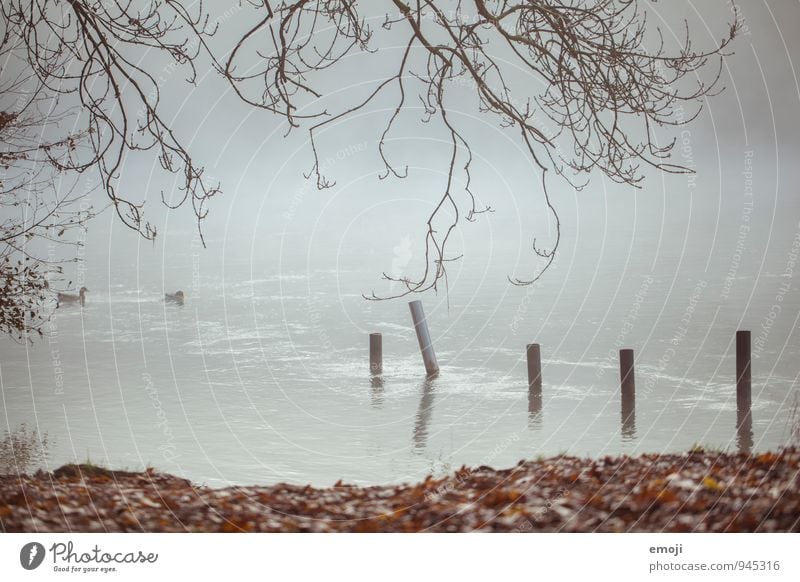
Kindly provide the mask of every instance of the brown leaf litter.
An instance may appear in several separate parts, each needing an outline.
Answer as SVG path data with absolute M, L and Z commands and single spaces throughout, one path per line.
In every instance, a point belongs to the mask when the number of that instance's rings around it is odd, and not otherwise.
M 51 473 L 0 476 L 0 531 L 9 532 L 405 532 L 435 531 L 440 532 L 494 531 L 501 532 L 795 532 L 800 531 L 800 449 L 790 448 L 774 452 L 746 455 L 701 452 L 582 459 L 564 456 L 520 463 L 512 469 L 464 468 L 445 478 L 428 477 L 422 483 L 365 487 L 344 485 L 321 488 L 283 484 L 217 489 L 194 485 L 188 481 L 150 469 L 144 472 L 113 471 L 88 465 L 67 465 Z

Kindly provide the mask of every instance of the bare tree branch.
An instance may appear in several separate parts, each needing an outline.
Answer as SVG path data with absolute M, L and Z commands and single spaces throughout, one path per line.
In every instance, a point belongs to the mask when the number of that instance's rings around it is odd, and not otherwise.
M 1 97 L 25 97 L 14 105 L 0 108 L 0 133 L 10 139 L 0 155 L 3 166 L 2 204 L 11 206 L 23 191 L 47 203 L 32 206 L 24 217 L 3 222 L 0 239 L 7 252 L 27 253 L 21 241 L 82 224 L 87 216 L 70 210 L 76 199 L 68 189 L 55 188 L 53 171 L 72 177 L 92 170 L 99 174 L 101 186 L 122 221 L 147 239 L 155 238 L 157 229 L 144 218 L 142 195 L 132 191 L 138 185 L 119 181 L 122 164 L 131 152 L 152 152 L 165 172 L 177 176 L 181 183 L 177 201 L 162 193 L 162 200 L 172 209 L 189 203 L 200 226 L 220 185 L 210 183 L 164 115 L 158 77 L 134 56 L 148 50 L 187 70 L 187 82 L 193 85 L 202 66 L 216 71 L 244 104 L 277 115 L 287 122 L 287 133 L 303 126 L 311 141 L 311 177 L 321 189 L 336 183 L 322 172 L 319 135 L 323 130 L 385 98 L 396 104 L 380 132 L 377 148 L 382 164 L 381 179 L 402 179 L 408 175 L 407 164 L 395 162 L 385 148 L 404 112 L 422 113 L 421 123 L 436 124 L 447 136 L 446 179 L 424 227 L 424 262 L 416 276 L 383 277 L 400 285 L 401 291 L 390 296 L 368 295 L 375 300 L 438 289 L 454 259 L 447 244 L 462 219 L 472 221 L 492 208 L 478 205 L 472 186 L 473 139 L 454 114 L 457 88 L 469 87 L 477 98 L 477 111 L 517 135 L 536 173 L 531 194 L 544 196 L 544 207 L 556 229 L 545 245 L 533 238 L 532 253 L 543 263 L 526 276 L 508 278 L 515 285 L 531 285 L 554 263 L 562 229 L 549 189 L 553 173 L 580 190 L 596 170 L 618 183 L 640 187 L 646 168 L 680 174 L 691 170 L 671 160 L 675 140 L 659 145 L 660 128 L 688 124 L 700 113 L 705 99 L 719 92 L 723 60 L 741 25 L 736 13 L 719 42 L 706 49 L 695 49 L 687 23 L 682 44 L 666 42 L 660 28 L 648 23 L 648 3 L 636 0 L 385 0 L 389 11 L 374 31 L 357 1 L 331 0 L 262 1 L 240 0 L 245 26 L 234 42 L 215 36 L 219 28 L 202 3 L 189 5 L 181 0 L 7 0 L 0 5 L 4 28 L 0 42 L 4 84 Z M 360 100 L 329 111 L 320 72 L 338 70 L 349 55 L 375 53 L 387 34 L 403 38 L 402 53 Z M 58 118 L 68 119 L 75 131 L 58 132 Z M 38 275 L 20 266 L 10 280 Z M 36 124 L 51 128 L 36 137 Z M 60 106 L 73 98 L 77 109 Z

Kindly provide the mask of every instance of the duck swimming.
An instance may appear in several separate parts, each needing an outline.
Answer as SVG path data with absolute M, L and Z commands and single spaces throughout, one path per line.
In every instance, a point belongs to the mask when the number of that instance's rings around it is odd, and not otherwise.
M 81 307 L 85 306 L 85 295 L 89 290 L 85 287 L 81 287 L 77 295 L 74 294 L 58 292 L 57 295 L 57 308 L 63 303 L 68 304 L 80 303 Z
M 172 294 L 169 293 L 165 294 L 165 302 L 171 303 L 175 303 L 183 306 L 184 300 L 184 295 L 183 291 L 179 290 Z

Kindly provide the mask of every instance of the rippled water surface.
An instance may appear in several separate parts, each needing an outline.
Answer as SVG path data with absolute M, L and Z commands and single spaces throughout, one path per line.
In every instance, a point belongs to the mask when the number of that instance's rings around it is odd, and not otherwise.
M 729 304 L 720 301 L 724 277 L 683 270 L 656 276 L 643 266 L 593 280 L 590 287 L 569 285 L 574 265 L 532 289 L 513 288 L 501 277 L 457 281 L 448 294 L 423 296 L 442 373 L 436 379 L 426 380 L 405 300 L 369 303 L 359 295 L 359 285 L 375 273 L 350 269 L 272 273 L 250 260 L 196 273 L 184 306 L 164 304 L 160 287 L 138 283 L 131 274 L 111 275 L 109 284 L 91 283 L 86 308 L 59 308 L 49 327 L 47 338 L 32 345 L 2 345 L 2 402 L 9 431 L 23 423 L 48 436 L 48 465 L 87 460 L 116 467 L 139 468 L 150 465 L 214 486 L 284 481 L 317 484 L 402 482 L 468 465 L 511 466 L 521 459 L 565 452 L 577 455 L 687 450 L 696 443 L 735 451 L 751 441 L 756 450 L 781 446 L 788 436 L 800 357 L 793 335 L 798 303 L 794 291 L 782 303 L 783 315 L 763 327 L 781 278 L 768 273 L 738 282 Z M 734 333 L 737 327 L 752 328 L 755 347 L 752 434 L 736 434 Z M 636 348 L 636 416 L 621 424 L 617 348 Z M 525 343 L 540 342 L 544 361 L 542 409 L 530 411 L 526 380 Z M 383 332 L 384 372 L 381 378 L 369 377 L 368 332 Z

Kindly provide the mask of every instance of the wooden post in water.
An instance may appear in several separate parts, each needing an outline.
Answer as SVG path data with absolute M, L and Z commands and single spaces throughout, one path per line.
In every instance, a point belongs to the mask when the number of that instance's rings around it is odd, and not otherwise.
M 635 431 L 635 386 L 634 363 L 634 351 L 631 349 L 621 349 L 619 352 L 620 366 L 622 429 L 624 437 L 633 438 Z
M 747 454 L 751 452 L 753 442 L 751 406 L 751 335 L 750 331 L 737 330 L 736 335 L 736 371 L 737 379 L 736 384 L 737 406 L 737 433 L 740 452 Z
M 736 366 L 737 382 L 736 386 L 737 394 L 737 409 L 741 410 L 749 413 L 751 406 L 751 340 L 750 331 L 742 331 L 740 330 L 736 332 Z
M 438 374 L 439 368 L 433 347 L 431 338 L 421 300 L 409 301 L 410 310 L 427 375 L 432 376 Z
M 529 393 L 529 414 L 533 416 L 537 415 L 541 412 L 542 392 L 541 361 L 540 344 L 528 344 L 526 347 L 527 365 Z
M 381 333 L 371 333 L 369 336 L 370 360 L 370 371 L 372 375 L 378 375 L 382 374 L 382 337 Z
M 621 388 L 623 399 L 626 397 L 635 398 L 634 354 L 633 349 L 621 349 L 619 353 L 620 361 L 620 368 Z

